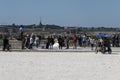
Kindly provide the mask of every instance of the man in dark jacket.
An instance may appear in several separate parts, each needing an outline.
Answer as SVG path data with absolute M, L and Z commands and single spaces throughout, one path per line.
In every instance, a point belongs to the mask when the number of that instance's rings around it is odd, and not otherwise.
M 3 50 L 4 52 L 6 48 L 8 52 L 9 51 L 9 47 L 11 46 L 9 44 L 9 40 L 6 35 L 3 40 Z
M 62 49 L 63 45 L 63 40 L 61 36 L 59 36 L 58 41 L 59 45 L 59 49 Z
M 110 54 L 111 54 L 111 48 L 110 41 L 106 36 L 104 39 L 104 46 L 105 48 L 104 53 L 107 52 Z M 106 50 L 106 48 L 107 48 L 107 49 Z
M 66 49 L 69 49 L 69 44 L 70 38 L 68 34 L 66 37 Z

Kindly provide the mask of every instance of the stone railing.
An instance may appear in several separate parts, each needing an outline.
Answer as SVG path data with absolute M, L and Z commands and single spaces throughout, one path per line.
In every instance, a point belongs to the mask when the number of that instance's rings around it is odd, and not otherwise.
M 22 42 L 17 40 L 9 40 L 9 44 L 11 45 L 11 49 L 21 49 Z M 0 47 L 2 50 L 3 46 L 3 40 L 0 40 Z

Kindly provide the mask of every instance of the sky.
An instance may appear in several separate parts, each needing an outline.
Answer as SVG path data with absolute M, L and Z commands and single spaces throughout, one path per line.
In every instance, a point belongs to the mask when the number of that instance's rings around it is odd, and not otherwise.
M 62 26 L 77 26 L 94 27 L 120 27 L 120 0 L 0 0 L 0 24 L 4 25 L 5 24 L 12 24 L 14 23 L 20 25 L 26 24 L 24 25 L 33 24 L 39 24 L 41 18 L 42 23 L 45 24 L 54 24 Z

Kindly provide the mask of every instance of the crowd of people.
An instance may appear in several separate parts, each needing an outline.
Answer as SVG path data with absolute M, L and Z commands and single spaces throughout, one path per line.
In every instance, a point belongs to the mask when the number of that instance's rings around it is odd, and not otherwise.
M 30 34 L 32 35 L 24 35 L 23 39 L 22 40 L 22 49 L 27 49 L 25 48 L 32 49 L 34 45 L 35 46 L 38 48 L 39 47 L 43 47 L 40 45 L 44 44 L 44 48 L 48 49 L 52 49 L 56 48 L 61 49 L 64 47 L 67 49 L 69 49 L 70 46 L 74 48 L 72 49 L 77 49 L 77 47 L 91 47 L 91 49 L 92 51 L 94 46 L 95 47 L 99 42 L 99 44 L 103 43 L 108 46 L 108 45 L 114 47 L 120 47 L 119 43 L 120 39 L 117 35 L 115 35 L 112 37 L 104 37 L 95 39 L 93 36 L 88 36 L 85 34 L 81 34 L 77 35 L 73 34 L 75 35 L 69 35 L 67 34 L 66 36 L 64 35 L 65 36 L 61 35 L 48 35 L 47 37 L 43 38 L 41 38 L 41 36 L 34 34 Z
M 120 47 L 120 36 L 119 34 L 115 34 L 110 37 L 105 38 L 105 36 L 100 38 L 99 37 L 95 38 L 93 35 L 89 35 L 88 37 L 88 35 L 84 33 L 85 34 L 81 33 L 83 34 L 75 34 L 57 35 L 58 34 L 54 35 L 49 35 L 46 37 L 42 37 L 39 35 L 31 33 L 33 34 L 27 34 L 23 33 L 23 30 L 21 26 L 19 29 L 20 35 L 19 34 L 20 38 L 21 42 L 22 40 L 22 44 L 21 49 L 33 49 L 33 46 L 36 46 L 36 48 L 40 48 L 39 47 L 48 49 L 52 49 L 56 48 L 61 49 L 64 47 L 67 49 L 70 49 L 68 48 L 73 47 L 73 49 L 77 49 L 77 47 L 91 47 L 91 50 L 93 50 L 93 46 L 94 47 L 99 45 L 100 47 L 100 44 L 104 43 L 105 46 Z M 6 45 L 9 45 L 9 41 L 7 37 L 4 37 L 3 42 L 3 52 L 5 49 L 9 50 L 8 46 Z M 44 46 L 41 45 L 44 44 Z

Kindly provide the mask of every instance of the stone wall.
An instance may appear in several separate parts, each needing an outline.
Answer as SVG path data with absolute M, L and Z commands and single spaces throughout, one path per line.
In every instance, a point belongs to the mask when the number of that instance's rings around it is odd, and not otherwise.
M 9 40 L 10 46 L 11 44 L 11 49 L 21 49 L 22 42 L 17 40 Z M 0 40 L 0 47 L 2 50 L 3 46 L 3 40 Z

